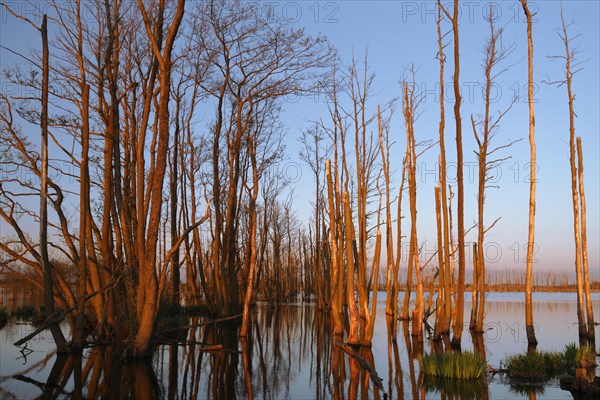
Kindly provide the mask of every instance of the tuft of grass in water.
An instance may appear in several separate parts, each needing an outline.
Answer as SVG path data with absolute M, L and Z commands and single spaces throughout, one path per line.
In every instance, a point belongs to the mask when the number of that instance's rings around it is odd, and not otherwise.
M 533 351 L 528 353 L 512 355 L 510 356 L 503 362 L 506 366 L 508 373 L 511 378 L 515 378 L 533 380 L 541 380 L 547 378 L 544 355 L 539 352 Z
M 567 373 L 574 368 L 586 368 L 596 366 L 596 356 L 595 349 L 589 345 L 579 347 L 574 343 L 567 344 L 562 352 L 542 351 L 536 351 L 513 355 L 504 360 L 503 363 L 508 371 L 509 377 L 514 378 L 532 380 L 543 380 L 563 373 Z
M 8 313 L 5 308 L 0 308 L 0 329 L 2 329 L 6 324 L 8 320 Z
M 578 347 L 575 343 L 571 342 L 571 343 L 567 344 L 564 349 L 563 352 L 565 362 L 567 365 L 574 366 L 577 364 L 577 357 Z
M 549 352 L 541 352 L 541 355 L 544 361 L 544 368 L 548 376 L 552 376 L 556 375 L 560 373 L 564 370 L 565 366 L 565 362 L 563 353 L 557 352 L 547 351 Z
M 585 368 L 594 367 L 597 365 L 596 358 L 596 353 L 595 348 L 589 345 L 585 345 L 577 349 L 575 360 L 576 362 L 576 367 L 580 367 Z
M 422 362 L 422 370 L 427 375 L 452 379 L 473 379 L 481 377 L 484 371 L 485 367 L 483 360 L 478 353 L 468 352 L 462 352 L 460 353 L 424 354 Z
M 586 368 L 593 367 L 597 365 L 596 357 L 596 353 L 595 348 L 589 345 L 585 345 L 580 347 L 574 343 L 570 343 L 565 346 L 565 348 L 563 352 L 566 365 L 570 368 Z

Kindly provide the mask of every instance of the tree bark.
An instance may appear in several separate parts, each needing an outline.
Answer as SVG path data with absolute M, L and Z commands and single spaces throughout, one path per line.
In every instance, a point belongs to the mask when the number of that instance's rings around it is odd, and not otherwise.
M 44 13 L 40 30 L 42 41 L 42 76 L 41 109 L 40 123 L 41 127 L 41 178 L 40 201 L 40 261 L 44 276 L 45 312 L 47 319 L 55 314 L 54 293 L 53 272 L 48 253 L 48 235 L 47 231 L 48 225 L 47 209 L 48 187 L 48 111 L 49 89 L 49 49 L 48 38 L 47 17 Z M 57 348 L 57 353 L 68 353 L 69 349 L 65 338 L 58 324 L 52 324 L 50 329 Z
M 589 342 L 595 342 L 595 324 L 593 312 L 593 303 L 591 295 L 591 290 L 589 276 L 587 245 L 586 203 L 585 198 L 583 172 L 584 170 L 582 145 L 581 137 L 577 137 L 578 173 L 579 193 L 581 220 L 581 253 L 583 272 L 584 293 L 587 318 L 587 337 Z
M 533 50 L 532 27 L 532 16 L 527 4 L 527 0 L 520 0 L 526 17 L 527 23 L 528 55 L 528 93 L 529 115 L 529 132 L 530 154 L 530 187 L 528 237 L 527 247 L 526 270 L 525 305 L 526 321 L 526 333 L 529 348 L 535 348 L 537 344 L 533 322 L 532 299 L 532 272 L 533 262 L 535 223 L 536 199 L 536 157 L 535 134 L 534 97 L 533 96 Z

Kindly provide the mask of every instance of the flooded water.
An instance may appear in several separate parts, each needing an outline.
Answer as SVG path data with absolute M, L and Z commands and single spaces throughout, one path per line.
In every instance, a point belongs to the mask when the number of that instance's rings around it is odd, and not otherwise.
M 516 385 L 499 374 L 473 382 L 448 383 L 423 378 L 419 372 L 419 355 L 432 350 L 427 334 L 423 345 L 411 342 L 409 325 L 399 323 L 395 342 L 390 340 L 385 314 L 385 297 L 383 293 L 380 298 L 372 349 L 361 349 L 359 354 L 372 365 L 383 382 L 383 390 L 377 388 L 366 371 L 339 347 L 334 345 L 329 328 L 328 314 L 319 313 L 311 303 L 286 304 L 273 309 L 267 305 L 259 305 L 256 314 L 256 323 L 248 340 L 241 343 L 231 326 L 215 324 L 189 329 L 185 345 L 161 345 L 149 362 L 129 362 L 120 359 L 108 348 L 97 347 L 86 350 L 83 357 L 56 356 L 49 333 L 41 334 L 23 351 L 11 344 L 32 331 L 34 327 L 24 322 L 10 322 L 0 333 L 0 399 L 63 398 L 208 399 L 410 399 L 483 398 L 506 399 L 524 398 L 553 399 L 571 398 L 570 393 L 560 389 L 556 379 L 542 386 Z M 526 351 L 523 293 L 489 293 L 486 305 L 486 331 L 483 338 L 487 363 L 496 368 L 507 355 Z M 537 326 L 538 350 L 562 350 L 566 344 L 578 341 L 575 294 L 535 293 L 534 298 L 534 318 Z M 463 350 L 473 349 L 472 339 L 467 328 L 463 337 Z M 594 315 L 600 315 L 600 296 L 594 293 Z M 213 345 L 221 345 L 220 349 L 205 349 Z M 600 335 L 596 331 L 596 343 L 600 343 Z M 192 325 L 204 319 L 192 319 Z M 468 318 L 470 302 L 464 315 Z

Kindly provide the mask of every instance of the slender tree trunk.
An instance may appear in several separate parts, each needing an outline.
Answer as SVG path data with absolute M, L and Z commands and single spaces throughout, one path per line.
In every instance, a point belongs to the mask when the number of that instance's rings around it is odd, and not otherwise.
M 579 192 L 581 220 L 581 247 L 582 257 L 583 277 L 585 300 L 587 319 L 587 331 L 588 341 L 595 342 L 595 325 L 593 311 L 593 306 L 589 276 L 587 245 L 586 207 L 583 173 L 584 169 L 583 162 L 583 154 L 581 137 L 577 137 L 578 173 Z
M 535 348 L 537 344 L 533 322 L 532 299 L 532 270 L 533 264 L 535 221 L 536 199 L 536 157 L 535 134 L 535 122 L 533 90 L 533 50 L 532 27 L 532 16 L 527 4 L 527 0 L 520 0 L 527 20 L 528 56 L 528 93 L 529 115 L 530 167 L 531 174 L 530 179 L 529 220 L 526 266 L 526 284 L 525 293 L 526 333 L 529 348 Z
M 346 258 L 347 270 L 346 283 L 347 305 L 349 317 L 349 329 L 347 341 L 352 345 L 356 345 L 360 344 L 359 337 L 360 317 L 355 298 L 355 289 L 354 276 L 357 266 L 357 262 L 354 249 L 356 247 L 354 235 L 354 231 L 348 191 L 343 193 L 343 201 L 345 228 L 345 240 Z
M 454 65 L 453 84 L 455 100 L 454 107 L 455 126 L 456 132 L 457 164 L 457 213 L 458 277 L 456 297 L 456 313 L 453 332 L 452 346 L 460 348 L 464 321 L 464 307 L 465 273 L 466 265 L 465 252 L 464 203 L 463 164 L 462 123 L 460 110 L 461 106 L 462 98 L 460 90 L 460 57 L 459 34 L 459 10 L 460 6 L 458 0 L 454 0 L 452 23 L 454 50 Z
M 47 214 L 48 182 L 48 109 L 49 87 L 49 53 L 47 20 L 47 16 L 44 14 L 42 19 L 41 32 L 43 52 L 42 55 L 42 80 L 41 103 L 41 175 L 40 204 L 40 261 L 44 276 L 45 312 L 47 318 L 51 316 L 55 313 L 53 276 L 52 266 L 50 262 L 48 253 Z M 51 333 L 55 342 L 58 353 L 68 353 L 69 349 L 65 337 L 57 324 L 53 324 L 50 328 Z
M 317 298 L 317 310 L 319 311 L 323 310 L 326 300 L 324 294 L 324 280 L 321 262 L 321 228 L 320 224 L 321 220 L 320 182 L 319 157 L 319 145 L 315 137 L 315 155 L 316 159 L 315 174 L 316 185 L 315 200 L 315 241 L 316 245 L 315 250 L 315 257 L 314 262 L 316 282 Z
M 452 251 L 449 237 L 451 234 L 449 227 L 449 219 L 447 193 L 447 169 L 445 145 L 445 78 L 444 74 L 445 68 L 445 57 L 443 41 L 443 37 L 441 29 L 442 11 L 441 1 L 438 0 L 437 10 L 438 16 L 437 21 L 438 49 L 440 93 L 439 101 L 440 105 L 439 140 L 440 153 L 439 162 L 440 177 L 439 178 L 440 196 L 442 215 L 443 240 L 438 246 L 438 251 L 442 252 L 440 272 L 444 277 L 443 298 L 443 303 L 440 321 L 440 334 L 449 334 L 450 330 L 451 316 L 451 287 L 452 280 L 450 274 L 450 255 Z
M 444 262 L 442 237 L 443 237 L 441 210 L 440 188 L 439 185 L 434 188 L 436 220 L 437 244 L 438 250 L 438 283 L 436 305 L 436 316 L 433 339 L 435 341 L 440 341 L 443 333 L 443 322 L 445 318 L 444 296 L 444 292 L 446 289 L 446 282 Z
M 471 294 L 472 306 L 470 318 L 469 329 L 473 332 L 476 328 L 477 323 L 478 307 L 479 307 L 478 296 L 479 269 L 480 269 L 478 249 L 477 243 L 473 243 L 473 255 L 474 259 L 473 264 L 473 272 Z
M 81 136 L 82 154 L 80 164 L 80 215 L 79 260 L 78 307 L 78 311 L 75 330 L 73 334 L 73 349 L 78 351 L 82 348 L 84 337 L 85 313 L 85 302 L 87 282 L 87 270 L 88 266 L 87 257 L 87 233 L 91 217 L 90 204 L 89 152 L 89 86 L 84 83 L 82 95 L 82 138 Z
M 386 235 L 386 300 L 386 315 L 395 316 L 397 307 L 396 300 L 396 287 L 394 271 L 394 262 L 393 237 L 391 211 L 390 189 L 389 158 L 389 137 L 387 128 L 384 135 L 384 130 L 382 126 L 380 106 L 378 106 L 379 142 L 385 185 L 385 207 L 386 213 L 385 217 Z
M 249 233 L 250 265 L 248 275 L 248 281 L 243 305 L 242 322 L 239 335 L 243 338 L 248 336 L 250 324 L 250 319 L 249 310 L 252 297 L 257 260 L 257 248 L 256 244 L 257 224 L 256 201 L 259 191 L 259 173 L 257 168 L 257 164 L 254 143 L 254 138 L 248 138 L 248 145 L 252 167 L 253 181 L 253 188 L 250 194 L 249 214 L 250 220 Z
M 400 318 L 402 320 L 409 320 L 409 305 L 412 288 L 413 264 L 411 261 L 410 255 L 412 247 L 412 239 L 409 239 L 409 259 L 407 267 L 407 278 L 402 310 Z M 410 157 L 411 157 L 410 150 L 410 144 L 407 137 L 407 143 L 405 155 L 405 160 L 408 178 L 407 177 L 410 192 L 410 162 L 411 164 Z
M 561 9 L 561 17 L 563 29 L 563 40 L 565 47 L 565 59 L 566 63 L 565 68 L 565 80 L 567 88 L 569 113 L 569 137 L 570 159 L 571 181 L 574 222 L 573 226 L 576 252 L 575 265 L 577 292 L 577 313 L 579 329 L 579 337 L 581 342 L 586 342 L 587 336 L 585 315 L 582 258 L 581 228 L 579 202 L 579 195 L 577 183 L 578 178 L 576 149 L 575 126 L 574 117 L 575 119 L 574 104 L 575 96 L 572 90 L 572 79 L 571 62 L 573 58 L 569 45 L 569 41 L 567 28 Z
M 409 199 L 411 222 L 411 226 L 409 256 L 409 269 L 414 268 L 416 277 L 416 290 L 415 305 L 412 314 L 412 335 L 417 337 L 420 343 L 422 340 L 423 308 L 423 284 L 419 260 L 419 253 L 417 231 L 417 199 L 416 176 L 416 164 L 417 160 L 416 149 L 416 144 L 414 132 L 414 115 L 415 111 L 414 92 L 413 88 L 408 89 L 408 83 L 404 81 L 403 90 L 403 108 L 407 134 L 408 158 L 408 177 Z
M 336 216 L 334 199 L 335 195 L 333 184 L 331 166 L 331 160 L 326 160 L 326 173 L 328 192 L 329 220 L 330 248 L 330 255 L 332 267 L 331 298 L 331 315 L 334 327 L 334 335 L 343 335 L 344 330 L 342 318 L 342 309 L 341 298 L 338 292 L 342 291 L 343 275 L 343 264 L 338 261 L 338 236 Z
M 170 219 L 171 241 L 171 246 L 179 240 L 178 228 L 178 220 L 177 216 L 178 206 L 178 174 L 179 160 L 178 162 L 179 153 L 180 117 L 181 99 L 177 98 L 175 117 L 175 125 L 174 140 L 171 172 L 170 181 Z M 180 306 L 180 253 L 178 248 L 172 255 L 171 264 L 171 300 L 173 306 Z

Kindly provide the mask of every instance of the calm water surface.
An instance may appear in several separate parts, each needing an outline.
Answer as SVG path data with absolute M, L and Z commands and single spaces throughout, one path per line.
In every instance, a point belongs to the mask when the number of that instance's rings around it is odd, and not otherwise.
M 451 384 L 424 379 L 419 373 L 420 351 L 431 352 L 431 344 L 426 333 L 424 344 L 412 343 L 409 325 L 399 324 L 395 342 L 391 341 L 385 316 L 385 293 L 380 293 L 373 348 L 360 350 L 360 354 L 374 366 L 383 383 L 384 391 L 378 390 L 359 364 L 334 345 L 329 330 L 328 315 L 317 312 L 313 304 L 305 303 L 281 305 L 274 310 L 267 305 L 258 305 L 255 326 L 248 341 L 240 342 L 234 329 L 225 325 L 212 325 L 189 329 L 186 345 L 161 345 L 150 362 L 133 363 L 122 360 L 108 348 L 89 348 L 82 357 L 57 357 L 52 351 L 53 346 L 49 332 L 41 334 L 29 343 L 26 351 L 22 352 L 11 343 L 33 331 L 31 325 L 25 322 L 12 322 L 0 331 L 0 399 L 71 398 L 200 399 L 384 399 L 413 399 L 482 398 L 505 399 L 525 398 L 556 399 L 572 398 L 569 393 L 560 389 L 557 379 L 542 386 L 516 385 L 499 374 L 478 382 Z M 483 337 L 487 364 L 499 368 L 506 355 L 526 351 L 523 293 L 490 293 L 486 305 L 486 331 Z M 568 343 L 577 341 L 575 294 L 535 293 L 534 298 L 534 317 L 537 327 L 538 348 L 542 350 L 560 350 Z M 473 341 L 467 328 L 463 336 L 463 350 L 473 350 Z M 594 293 L 594 315 L 600 315 L 600 296 Z M 223 345 L 223 350 L 205 352 L 202 348 L 216 344 Z M 465 315 L 468 320 L 471 304 L 467 301 Z M 600 344 L 600 335 L 596 330 L 596 342 Z M 201 323 L 203 319 L 193 319 L 191 323 Z

